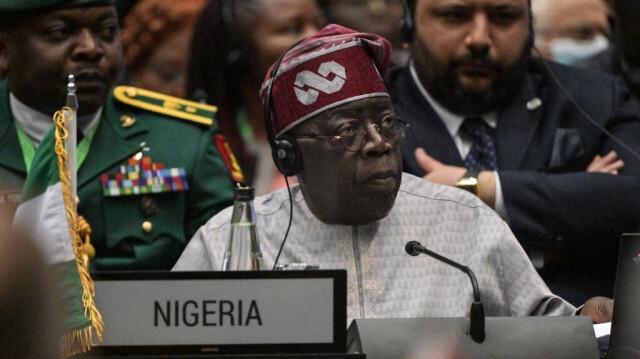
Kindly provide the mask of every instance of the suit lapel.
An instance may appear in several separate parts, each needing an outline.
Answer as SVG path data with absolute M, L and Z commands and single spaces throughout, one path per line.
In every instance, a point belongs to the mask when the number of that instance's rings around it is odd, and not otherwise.
M 426 100 L 423 99 L 424 103 L 422 108 L 428 109 L 422 114 L 422 118 L 418 121 L 419 125 L 415 126 L 412 124 L 408 131 L 407 141 L 413 141 L 414 145 L 413 148 L 422 147 L 432 157 L 444 163 L 459 166 L 465 165 L 451 136 L 443 122 L 431 107 Z
M 0 86 L 0 164 L 9 168 L 20 171 L 26 174 L 26 169 L 22 152 L 15 127 L 13 116 L 10 109 L 8 88 L 6 80 Z
M 78 172 L 78 187 L 83 185 L 95 177 L 104 173 L 112 167 L 130 157 L 141 149 L 141 135 L 147 133 L 148 129 L 140 120 L 131 128 L 122 129 L 117 121 L 120 115 L 107 105 L 102 115 L 99 126 L 91 144 L 91 147 L 85 161 Z
M 399 76 L 398 83 L 394 84 L 396 90 L 394 94 L 394 104 L 410 126 L 407 131 L 406 137 L 402 145 L 404 161 L 412 168 L 415 163 L 414 150 L 420 146 L 431 156 L 444 163 L 459 166 L 463 164 L 456 146 L 445 125 L 422 94 L 412 79 L 408 66 L 405 66 Z
M 525 158 L 529 145 L 533 138 L 538 128 L 544 104 L 540 101 L 544 98 L 545 89 L 540 87 L 541 78 L 537 75 L 531 75 L 525 77 L 524 85 L 510 104 L 502 112 L 499 117 L 496 129 L 496 149 L 498 156 L 498 167 L 504 169 L 518 169 Z

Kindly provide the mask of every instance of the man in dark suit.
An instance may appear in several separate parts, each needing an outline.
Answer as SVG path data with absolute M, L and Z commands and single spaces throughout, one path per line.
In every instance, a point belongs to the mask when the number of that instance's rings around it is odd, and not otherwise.
M 640 2 L 633 0 L 615 0 L 614 5 L 616 14 L 619 24 L 619 30 L 617 34 L 617 39 L 620 54 L 622 73 L 629 87 L 639 101 L 640 99 L 640 24 L 638 20 L 640 17 Z
M 402 147 L 404 170 L 432 181 L 472 190 L 505 219 L 539 268 L 543 278 L 556 293 L 577 304 L 594 295 L 612 295 L 618 239 L 621 233 L 635 230 L 640 219 L 640 111 L 630 103 L 628 90 L 623 83 L 610 77 L 564 66 L 530 57 L 532 40 L 530 6 L 526 0 L 477 1 L 425 0 L 405 1 L 402 31 L 405 42 L 410 43 L 413 57 L 410 65 L 387 72 L 386 80 L 396 109 L 411 126 Z M 604 132 L 614 134 L 624 145 Z
M 68 74 L 73 74 L 76 80 L 79 128 L 77 190 L 79 200 L 78 211 L 91 225 L 91 241 L 97 253 L 91 264 L 93 270 L 170 269 L 196 230 L 218 211 L 232 204 L 232 180 L 214 143 L 216 126 L 213 122 L 215 107 L 202 105 L 130 87 L 112 88 L 119 72 L 122 56 L 117 16 L 113 0 L 55 0 L 23 2 L 10 0 L 0 4 L 0 68 L 7 68 L 7 79 L 0 84 L 0 193 L 7 202 L 16 198 L 15 193 L 21 191 L 37 147 L 52 123 L 52 115 L 65 104 Z

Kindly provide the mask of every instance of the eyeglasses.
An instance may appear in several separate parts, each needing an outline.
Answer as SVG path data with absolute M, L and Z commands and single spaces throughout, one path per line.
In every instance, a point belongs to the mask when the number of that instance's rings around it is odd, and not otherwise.
M 294 134 L 295 138 L 308 138 L 312 139 L 323 138 L 328 138 L 340 141 L 346 150 L 353 152 L 358 152 L 364 147 L 369 137 L 368 132 L 368 128 L 374 127 L 387 143 L 393 146 L 398 145 L 403 139 L 409 125 L 396 115 L 388 115 L 383 117 L 379 124 L 374 123 L 370 124 L 365 127 L 361 121 L 357 120 L 351 120 L 343 124 L 337 131 L 337 135 Z

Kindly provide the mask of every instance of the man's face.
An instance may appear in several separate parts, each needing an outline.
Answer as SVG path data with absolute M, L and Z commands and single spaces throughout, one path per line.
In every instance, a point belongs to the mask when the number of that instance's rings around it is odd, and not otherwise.
M 536 39 L 536 47 L 544 57 L 553 58 L 551 47 L 554 40 L 564 40 L 569 39 L 581 44 L 591 43 L 598 36 L 609 37 L 611 32 L 608 16 L 610 11 L 605 0 L 535 0 L 532 4 L 532 9 L 534 13 L 534 24 Z
M 52 11 L 28 18 L 17 28 L 10 30 L 6 48 L 2 53 L 8 65 L 8 78 L 10 89 L 19 100 L 43 113 L 53 113 L 66 103 L 68 74 L 75 75 L 80 115 L 94 112 L 103 104 L 118 75 L 122 58 L 117 15 L 114 6 L 105 6 Z
M 331 0 L 327 3 L 330 14 L 330 21 L 340 25 L 360 31 L 373 33 L 383 37 L 391 42 L 393 47 L 402 47 L 402 43 L 398 29 L 398 25 L 403 13 L 403 5 L 402 0 Z
M 348 151 L 339 140 L 331 138 L 297 138 L 303 160 L 303 170 L 298 176 L 302 192 L 309 207 L 316 217 L 326 223 L 352 225 L 369 223 L 385 217 L 392 209 L 401 180 L 402 165 L 399 145 L 392 146 L 372 124 L 379 124 L 386 115 L 395 115 L 390 100 L 383 97 L 369 99 L 355 101 L 324 112 L 298 126 L 290 131 L 291 135 L 336 135 L 345 129 L 345 124 L 358 123 L 367 131 L 366 142 L 360 151 Z
M 150 52 L 143 63 L 135 69 L 131 69 L 132 75 L 131 80 L 132 85 L 154 91 L 161 92 L 164 94 L 181 98 L 186 98 L 186 84 L 188 61 L 188 57 L 184 55 L 189 53 L 190 39 L 191 33 L 190 28 L 185 26 L 183 29 L 177 29 L 163 38 Z
M 478 115 L 500 108 L 508 102 L 518 86 L 526 67 L 528 57 L 529 21 L 527 0 L 417 0 L 415 15 L 416 31 L 412 45 L 417 73 L 424 86 L 435 99 L 451 111 L 463 115 Z
M 324 24 L 325 20 L 320 9 L 315 1 L 311 0 L 260 0 L 262 9 L 252 30 L 252 43 L 255 47 L 259 70 L 260 80 L 264 77 L 270 67 L 278 58 L 282 52 L 295 42 L 317 33 Z

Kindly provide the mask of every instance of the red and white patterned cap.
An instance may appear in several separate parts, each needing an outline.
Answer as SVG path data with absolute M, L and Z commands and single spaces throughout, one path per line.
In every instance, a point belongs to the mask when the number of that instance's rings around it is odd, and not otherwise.
M 390 97 L 382 79 L 389 65 L 390 57 L 390 45 L 387 40 L 374 34 L 362 33 L 331 23 L 315 35 L 305 39 L 287 52 L 280 63 L 275 79 L 271 79 L 272 67 L 268 72 L 260 92 L 260 96 L 264 102 L 271 81 L 274 81 L 271 96 L 272 100 L 271 113 L 274 134 L 276 137 L 286 132 L 298 124 L 324 111 L 342 104 L 371 97 Z

